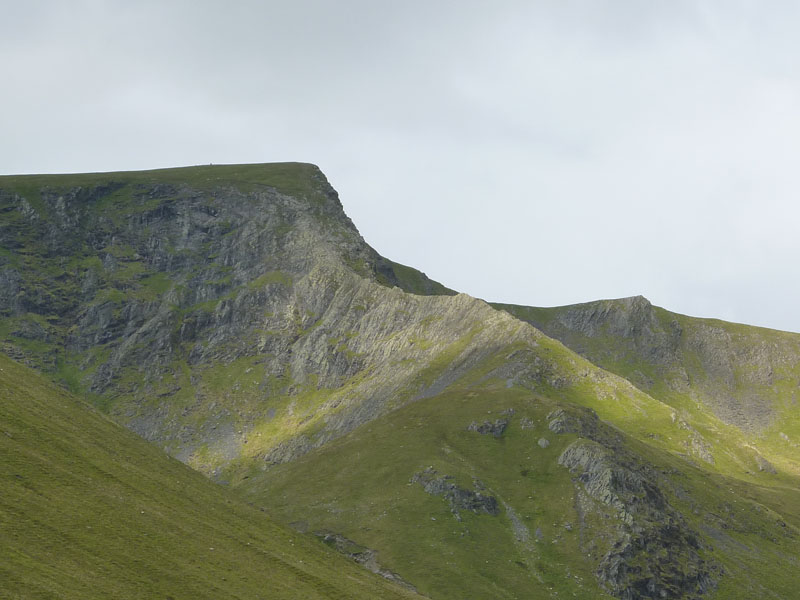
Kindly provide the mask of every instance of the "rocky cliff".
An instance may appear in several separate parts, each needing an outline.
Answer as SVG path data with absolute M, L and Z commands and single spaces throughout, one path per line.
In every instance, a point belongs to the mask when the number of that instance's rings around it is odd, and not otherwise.
M 390 331 L 386 313 L 402 321 L 402 306 L 370 314 L 374 294 L 390 294 L 394 285 L 417 294 L 454 294 L 417 271 L 381 258 L 363 240 L 342 210 L 337 196 L 318 169 L 310 165 L 271 165 L 247 167 L 207 167 L 129 174 L 3 178 L 0 182 L 0 309 L 3 350 L 52 374 L 77 392 L 88 392 L 140 435 L 163 443 L 185 460 L 206 443 L 222 445 L 230 459 L 245 427 L 259 417 L 271 418 L 280 406 L 245 406 L 249 401 L 289 397 L 333 388 L 366 368 L 353 326 L 365 314 Z M 350 319 L 320 328 L 324 320 L 341 321 L 346 312 Z M 360 288 L 367 282 L 374 284 L 374 291 Z

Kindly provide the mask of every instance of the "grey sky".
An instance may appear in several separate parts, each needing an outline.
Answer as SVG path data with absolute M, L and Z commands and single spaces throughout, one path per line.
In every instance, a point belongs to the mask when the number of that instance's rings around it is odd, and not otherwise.
M 449 286 L 485 299 L 536 305 L 552 305 L 639 294 L 673 311 L 800 331 L 799 223 L 800 85 L 800 4 L 793 2 L 610 0 L 514 2 L 442 1 L 314 1 L 270 2 L 140 1 L 0 2 L 0 173 L 95 171 L 149 168 L 197 164 L 296 160 L 318 163 L 340 193 L 346 210 L 369 243 L 385 256 L 419 268 Z

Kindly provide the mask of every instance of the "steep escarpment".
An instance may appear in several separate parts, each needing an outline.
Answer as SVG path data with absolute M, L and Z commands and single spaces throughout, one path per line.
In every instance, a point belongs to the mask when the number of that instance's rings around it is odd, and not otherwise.
M 268 395 L 291 395 L 314 374 L 314 386 L 329 387 L 361 370 L 360 359 L 345 347 L 350 330 L 337 331 L 312 350 L 317 338 L 298 349 L 297 340 L 308 338 L 343 279 L 372 281 L 381 292 L 396 285 L 416 293 L 454 293 L 414 270 L 382 258 L 365 243 L 342 210 L 336 193 L 315 166 L 289 164 L 194 168 L 104 175 L 3 177 L 0 181 L 0 342 L 5 352 L 49 373 L 78 393 L 88 393 L 144 437 L 165 442 L 185 459 L 205 441 L 218 441 L 241 429 L 242 414 L 227 400 L 256 376 L 219 379 L 215 365 L 236 373 L 237 359 L 260 356 L 259 387 Z M 199 422 L 216 428 L 206 436 L 199 432 Z M 204 390 L 214 396 L 226 396 L 205 402 Z
M 52 367 L 58 358 L 36 343 L 58 342 L 75 352 L 129 335 L 159 308 L 185 311 L 201 305 L 207 309 L 239 292 L 245 284 L 287 283 L 294 276 L 322 263 L 341 263 L 388 286 L 397 285 L 415 293 L 453 293 L 420 273 L 379 257 L 362 239 L 343 211 L 335 191 L 315 166 L 290 164 L 235 167 L 202 167 L 148 172 L 66 176 L 22 176 L 0 178 L 0 291 L 0 305 L 5 325 L 6 347 L 24 346 L 38 363 Z M 88 378 L 88 387 L 101 390 L 107 382 L 101 376 Z

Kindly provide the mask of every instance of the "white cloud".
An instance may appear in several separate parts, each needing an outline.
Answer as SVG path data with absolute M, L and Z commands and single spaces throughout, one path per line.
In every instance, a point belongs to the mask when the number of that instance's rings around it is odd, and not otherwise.
M 107 170 L 203 163 L 303 160 L 320 164 L 340 192 L 345 208 L 370 243 L 390 258 L 419 267 L 449 286 L 489 299 L 544 305 L 642 293 L 669 309 L 800 331 L 796 259 L 800 252 L 794 159 L 800 149 L 800 77 L 796 69 L 798 9 L 794 2 L 707 1 L 647 3 L 633 0 L 510 2 L 357 2 L 137 2 L 23 3 L 8 10 L 0 26 L 0 70 L 5 92 L 0 101 L 0 163 L 4 172 Z

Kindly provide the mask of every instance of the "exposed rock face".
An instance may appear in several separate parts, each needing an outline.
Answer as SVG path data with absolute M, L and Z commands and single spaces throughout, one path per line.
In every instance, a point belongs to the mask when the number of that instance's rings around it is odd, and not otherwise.
M 797 383 L 800 379 L 800 335 L 706 319 L 697 319 L 669 312 L 653 305 L 642 296 L 615 300 L 606 300 L 553 308 L 535 308 L 495 304 L 528 322 L 603 368 L 627 378 L 641 389 L 668 403 L 676 396 L 686 396 L 706 404 L 720 419 L 750 433 L 763 431 L 773 423 L 780 406 L 787 401 L 797 402 Z
M 768 460 L 758 454 L 756 457 L 756 463 L 759 470 L 771 474 L 776 474 L 777 472 L 776 468 Z
M 411 479 L 411 483 L 419 483 L 427 493 L 437 496 L 443 496 L 450 506 L 451 512 L 457 520 L 461 521 L 460 510 L 468 510 L 478 514 L 484 513 L 494 516 L 499 515 L 499 507 L 497 499 L 493 496 L 483 493 L 480 484 L 476 484 L 479 489 L 473 491 L 457 486 L 449 475 L 439 476 L 435 469 L 430 467 L 416 474 Z
M 584 407 L 566 406 L 557 409 L 547 415 L 548 427 L 551 431 L 557 434 L 576 434 L 581 437 L 597 441 L 610 448 L 621 447 L 622 439 L 619 433 L 608 425 L 600 421 L 595 411 Z
M 10 250 L 0 255 L 0 315 L 4 323 L 3 350 L 56 375 L 77 390 L 112 399 L 110 411 L 144 438 L 162 443 L 171 453 L 200 467 L 226 464 L 257 438 L 256 424 L 276 418 L 307 421 L 326 399 L 335 410 L 313 441 L 302 435 L 291 436 L 267 451 L 268 462 L 284 461 L 386 410 L 387 399 L 427 367 L 429 358 L 469 334 L 483 344 L 479 327 L 497 320 L 488 306 L 465 296 L 444 303 L 402 293 L 395 285 L 416 293 L 454 294 L 420 273 L 380 257 L 363 240 L 343 212 L 337 196 L 318 169 L 309 165 L 264 165 L 241 177 L 237 186 L 224 183 L 230 167 L 190 169 L 173 183 L 160 174 L 119 174 L 117 181 L 84 175 L 80 185 L 24 187 L 24 194 L 0 190 L 0 246 Z M 447 380 L 422 378 L 399 396 L 409 398 Z M 331 398 L 331 392 L 359 375 L 360 393 Z M 463 360 L 476 359 L 482 352 L 465 347 Z M 15 178 L 5 178 L 0 186 L 19 187 Z M 268 183 L 240 184 L 260 177 Z M 393 369 L 397 377 L 376 377 Z M 462 326 L 449 331 L 464 316 Z
M 210 167 L 151 173 L 44 178 L 35 182 L 4 178 L 0 187 L 0 245 L 11 250 L 0 255 L 2 342 L 4 350 L 50 373 L 77 391 L 93 393 L 115 418 L 180 459 L 205 472 L 218 475 L 235 458 L 262 459 L 266 465 L 288 461 L 404 403 L 437 394 L 498 353 L 510 348 L 507 359 L 486 376 L 531 389 L 564 388 L 577 374 L 536 346 L 543 336 L 533 328 L 466 295 L 457 295 L 415 271 L 382 258 L 365 243 L 343 211 L 337 196 L 318 169 L 309 165 L 267 165 L 247 167 Z M 499 420 L 489 427 L 494 435 L 503 433 Z
M 506 361 L 488 375 L 531 389 L 566 387 L 576 375 L 538 349 L 539 331 L 467 295 L 457 295 L 418 272 L 382 258 L 365 243 L 342 210 L 338 197 L 319 170 L 309 165 L 268 165 L 251 167 L 207 167 L 159 173 L 76 176 L 78 180 L 46 177 L 35 186 L 9 177 L 0 182 L 0 244 L 11 252 L 0 254 L 2 349 L 54 375 L 76 391 L 93 393 L 117 420 L 203 472 L 219 475 L 236 458 L 262 459 L 265 465 L 291 460 L 406 402 L 436 395 L 497 353 L 513 347 Z M 501 434 L 509 415 L 489 427 L 493 435 Z
M 377 574 L 406 588 L 416 592 L 416 587 L 406 581 L 399 575 L 387 569 L 380 564 L 378 560 L 378 554 L 375 550 L 362 546 L 340 534 L 329 531 L 313 531 L 314 535 L 318 537 L 324 543 L 334 548 L 339 552 L 345 555 L 357 563 L 363 566 L 372 572 Z
M 481 425 L 476 422 L 472 422 L 467 428 L 468 431 L 476 432 L 482 435 L 491 435 L 497 438 L 501 437 L 505 431 L 509 423 L 509 419 L 497 419 L 494 423 L 486 421 L 484 421 Z
M 690 455 L 694 456 L 712 465 L 716 462 L 713 455 L 711 446 L 697 430 L 682 419 L 677 419 L 678 425 L 683 429 L 689 432 L 689 438 L 684 444 Z
M 690 528 L 680 513 L 672 507 L 659 486 L 659 476 L 633 454 L 626 450 L 619 435 L 597 419 L 594 413 L 577 407 L 571 411 L 560 409 L 550 416 L 550 428 L 557 433 L 576 433 L 582 436 L 563 451 L 557 461 L 575 475 L 575 486 L 580 486 L 591 498 L 610 508 L 619 520 L 616 539 L 602 559 L 597 572 L 598 579 L 614 596 L 628 600 L 655 598 L 696 598 L 716 588 L 716 577 L 722 572 L 718 566 L 707 563 L 700 555 L 700 536 Z

